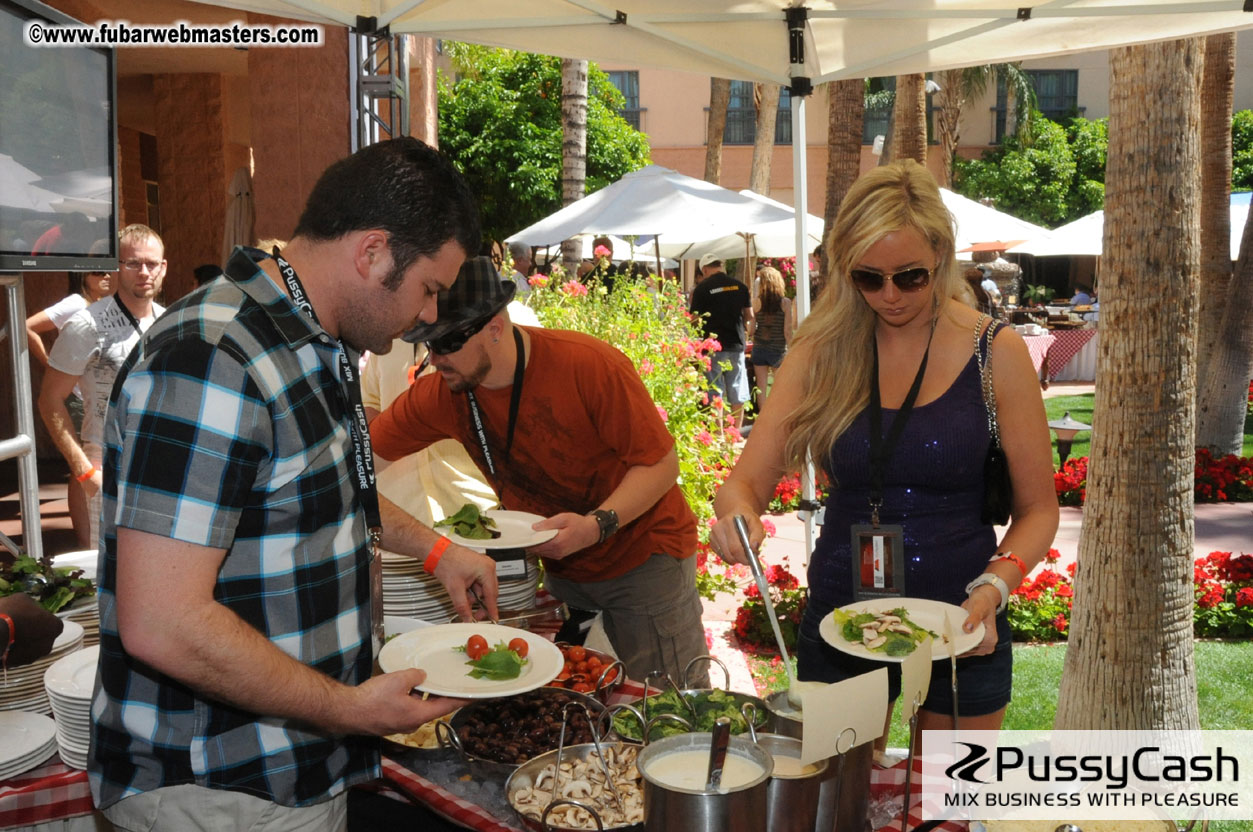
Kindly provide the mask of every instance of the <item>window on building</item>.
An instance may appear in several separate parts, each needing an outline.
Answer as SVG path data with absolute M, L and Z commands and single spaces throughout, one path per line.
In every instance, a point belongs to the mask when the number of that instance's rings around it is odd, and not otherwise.
M 893 104 L 889 102 L 873 106 L 866 106 L 863 117 L 863 129 L 862 144 L 873 145 L 876 136 L 883 135 L 887 141 L 893 110 Z M 866 92 L 873 102 L 884 97 L 878 93 L 895 92 L 896 76 L 870 78 Z M 926 97 L 926 119 L 929 144 L 935 144 L 934 129 L 934 108 L 933 95 L 929 93 Z
M 614 70 L 607 73 L 612 84 L 624 96 L 625 102 L 619 114 L 637 130 L 641 130 L 641 111 L 639 93 L 639 71 Z
M 1050 69 L 1046 70 L 1026 70 L 1036 93 L 1038 110 L 1048 119 L 1059 122 L 1083 114 L 1084 109 L 1078 106 L 1077 82 L 1079 70 Z M 1008 109 L 1008 95 L 1003 81 L 998 81 L 995 113 L 995 132 L 994 143 L 1000 143 L 1006 132 Z
M 727 145 L 750 145 L 754 143 L 756 126 L 756 107 L 754 103 L 754 86 L 752 82 L 742 81 L 731 81 L 727 114 L 727 119 L 723 142 Z M 774 143 L 788 145 L 792 144 L 792 130 L 790 108 L 790 91 L 785 88 L 781 90 L 775 126 Z

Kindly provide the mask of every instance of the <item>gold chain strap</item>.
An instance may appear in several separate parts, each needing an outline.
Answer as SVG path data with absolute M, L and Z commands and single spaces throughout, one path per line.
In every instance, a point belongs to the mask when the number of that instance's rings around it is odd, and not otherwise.
M 1001 443 L 996 413 L 997 408 L 995 392 L 992 382 L 991 362 L 992 358 L 992 331 L 995 321 L 989 327 L 989 332 L 987 356 L 985 360 L 980 350 L 980 337 L 983 327 L 984 321 L 991 318 L 987 315 L 981 315 L 974 328 L 974 351 L 980 370 L 982 393 L 987 416 L 989 433 L 994 444 L 999 447 Z

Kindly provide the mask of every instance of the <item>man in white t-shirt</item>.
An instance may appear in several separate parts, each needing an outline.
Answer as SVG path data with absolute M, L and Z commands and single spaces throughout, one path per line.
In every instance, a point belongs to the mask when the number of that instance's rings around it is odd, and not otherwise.
M 53 440 L 69 464 L 71 476 L 83 484 L 89 500 L 90 544 L 98 547 L 103 427 L 116 374 L 142 334 L 164 310 L 152 300 L 160 289 L 167 267 L 162 239 L 149 226 L 129 225 L 119 233 L 120 266 L 115 294 L 95 302 L 73 316 L 62 329 L 51 352 L 39 396 L 38 407 Z M 84 410 L 81 438 L 75 436 L 65 400 L 76 384 L 81 391 Z

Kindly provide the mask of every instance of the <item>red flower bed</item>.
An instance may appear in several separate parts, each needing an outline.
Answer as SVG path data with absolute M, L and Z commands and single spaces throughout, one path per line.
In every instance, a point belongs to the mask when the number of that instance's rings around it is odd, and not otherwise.
M 1198 449 L 1196 453 L 1194 498 L 1196 502 L 1242 502 L 1253 501 L 1253 459 L 1231 455 L 1215 458 L 1207 449 Z M 1067 459 L 1062 470 L 1054 474 L 1055 488 L 1060 505 L 1082 506 L 1086 499 L 1086 487 L 1089 459 L 1085 457 Z

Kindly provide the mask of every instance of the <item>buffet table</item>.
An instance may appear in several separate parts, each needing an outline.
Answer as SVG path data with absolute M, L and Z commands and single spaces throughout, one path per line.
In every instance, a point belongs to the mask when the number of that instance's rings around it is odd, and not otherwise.
M 1095 380 L 1097 353 L 1099 346 L 1098 329 L 1073 329 L 1069 330 L 1051 330 L 1050 335 L 1055 339 L 1048 352 L 1048 376 L 1050 381 L 1091 381 Z

